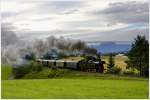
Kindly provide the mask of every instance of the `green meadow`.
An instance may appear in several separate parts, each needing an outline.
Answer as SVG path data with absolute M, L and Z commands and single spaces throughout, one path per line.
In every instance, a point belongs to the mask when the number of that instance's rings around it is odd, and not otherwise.
M 114 99 L 119 98 L 128 99 L 126 98 L 135 99 L 147 99 L 149 94 L 148 89 L 148 79 L 142 78 L 131 77 L 119 76 L 111 75 L 97 74 L 91 73 L 93 74 L 87 73 L 81 73 L 81 75 L 78 71 L 76 75 L 71 74 L 63 77 L 54 78 L 50 79 L 28 79 L 8 80 L 2 80 L 2 91 L 1 89 L 3 99 L 6 98 L 10 99 L 11 98 L 17 99 L 21 98 L 40 99 L 46 99 L 53 98 L 57 99 L 64 98 L 64 99 L 71 98 L 69 99 L 78 98 L 83 99 L 87 98 L 94 99 L 103 98 L 107 99 L 114 98 Z

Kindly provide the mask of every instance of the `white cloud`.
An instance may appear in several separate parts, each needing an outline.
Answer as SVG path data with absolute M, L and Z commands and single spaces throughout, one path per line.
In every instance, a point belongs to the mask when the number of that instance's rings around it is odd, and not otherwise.
M 148 0 L 85 0 L 55 0 L 43 0 L 45 1 L 37 0 L 6 0 L 2 0 L 1 4 L 2 18 L 2 23 L 12 23 L 10 24 L 16 28 L 14 29 L 16 33 L 23 36 L 28 36 L 24 34 L 30 33 L 28 34 L 37 34 L 36 36 L 43 37 L 41 36 L 46 37 L 46 35 L 54 35 L 85 40 L 92 40 L 90 41 L 97 40 L 106 40 L 112 36 L 114 38 L 111 40 L 116 40 L 120 39 L 129 40 L 133 39 L 134 37 L 131 32 L 133 32 L 133 33 L 138 32 L 142 32 L 139 30 L 140 31 L 135 31 L 135 28 L 138 28 L 147 27 L 148 23 L 144 20 L 146 24 L 143 24 L 143 19 L 147 18 L 147 14 L 134 14 L 134 17 L 130 12 L 134 12 L 132 8 L 132 6 L 130 11 L 125 11 L 120 8 L 120 10 L 122 10 L 122 13 L 117 15 L 111 10 L 111 6 L 109 6 L 119 2 L 120 2 L 127 5 L 131 5 L 132 4 L 128 1 L 136 1 L 135 5 L 138 5 L 139 10 L 142 9 L 145 11 L 144 9 L 148 9 L 145 5 L 143 8 L 143 2 L 147 2 L 148 4 Z M 140 25 L 139 27 L 136 23 L 136 18 L 139 18 Z M 126 15 L 130 17 L 131 18 L 127 21 L 125 17 Z M 109 14 L 105 12 L 109 10 L 112 14 L 108 16 L 108 15 Z M 93 14 L 96 12 L 101 12 L 98 14 Z M 124 36 L 128 36 L 128 38 L 124 39 Z M 130 32 L 123 32 L 127 30 L 130 31 Z M 115 5 L 113 9 L 117 9 L 115 7 Z M 120 35 L 120 38 L 116 37 Z M 117 32 L 117 36 L 116 34 L 115 32 Z M 32 35 L 33 37 L 36 35 Z M 128 27 L 131 26 L 133 27 Z
M 23 3 L 16 0 L 11 1 L 13 0 L 8 1 L 6 0 L 7 1 L 3 0 L 1 2 L 1 11 L 4 12 L 11 12 L 15 13 L 20 12 L 22 11 L 31 9 L 36 6 L 36 5 L 28 3 Z M 20 0 L 20 1 L 21 1 L 22 0 Z

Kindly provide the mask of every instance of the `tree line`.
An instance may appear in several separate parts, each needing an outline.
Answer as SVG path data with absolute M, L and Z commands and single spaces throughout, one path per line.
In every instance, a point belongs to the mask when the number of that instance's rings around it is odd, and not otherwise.
M 127 57 L 128 55 L 128 60 L 124 62 L 128 63 L 127 64 L 127 68 L 132 70 L 131 71 L 130 73 L 127 74 L 133 73 L 132 71 L 135 69 L 139 71 L 139 75 L 141 76 L 148 77 L 149 75 L 149 44 L 148 40 L 146 40 L 145 36 L 142 36 L 138 35 L 134 40 L 132 44 L 131 48 L 126 54 Z M 108 71 L 112 73 L 116 71 L 114 70 L 118 70 L 119 73 L 119 69 L 115 69 L 117 68 L 114 62 L 114 57 L 112 57 L 116 54 L 109 54 L 109 63 L 107 69 L 108 67 Z

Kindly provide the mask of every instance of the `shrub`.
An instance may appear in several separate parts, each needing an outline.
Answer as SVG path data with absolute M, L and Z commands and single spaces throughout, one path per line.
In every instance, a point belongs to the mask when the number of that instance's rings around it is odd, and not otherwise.
M 136 76 L 138 76 L 140 72 L 138 70 L 134 69 L 132 70 L 126 70 L 122 73 L 125 75 Z
M 39 72 L 33 71 L 32 71 L 21 78 L 26 79 L 47 79 L 50 72 L 50 69 L 48 68 L 43 68 L 43 70 Z
M 109 68 L 107 71 L 107 73 L 112 74 L 120 74 L 121 70 L 121 68 L 115 67 L 111 67 L 113 68 Z
M 24 63 L 26 64 L 17 65 L 17 67 L 13 68 L 13 74 L 15 77 L 16 78 L 20 78 L 24 76 L 26 74 L 27 74 L 32 71 L 33 72 L 38 72 L 42 70 L 42 65 L 34 61 L 30 61 L 32 62 Z
M 108 65 L 107 65 L 109 69 L 111 69 L 116 66 L 115 65 L 113 54 L 110 54 L 109 57 L 109 61 Z
M 51 69 L 49 72 L 48 78 L 60 77 L 64 75 L 64 74 L 68 72 L 68 70 L 56 69 Z
M 26 74 L 30 72 L 31 68 L 29 65 L 22 65 L 18 66 L 14 68 L 13 69 L 13 74 L 15 78 L 20 78 L 24 76 Z
M 31 72 L 27 74 L 22 77 L 24 79 L 44 79 L 53 78 L 62 77 L 69 73 L 69 70 L 65 69 L 53 69 L 45 67 L 41 70 L 43 71 L 38 72 L 32 71 Z
M 38 72 L 42 70 L 42 64 L 38 63 L 34 61 L 33 61 L 30 63 L 31 67 L 32 72 L 33 71 L 37 71 Z
M 127 70 L 122 73 L 125 75 L 134 75 L 134 71 L 130 70 Z

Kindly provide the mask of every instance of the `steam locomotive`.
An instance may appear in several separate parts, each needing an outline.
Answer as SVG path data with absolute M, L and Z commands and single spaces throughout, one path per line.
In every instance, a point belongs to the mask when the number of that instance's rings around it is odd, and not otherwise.
M 77 61 L 69 60 L 50 60 L 38 59 L 37 62 L 41 64 L 50 68 L 64 68 L 78 70 L 86 71 L 90 70 L 98 72 L 99 67 L 100 63 L 104 64 L 106 62 L 102 61 L 103 62 L 88 60 L 90 61 L 81 60 Z

